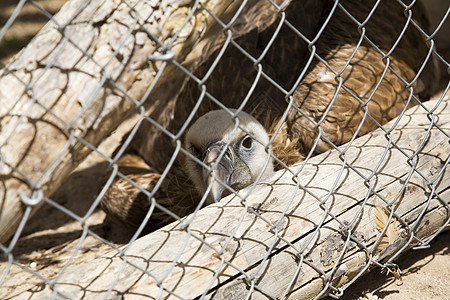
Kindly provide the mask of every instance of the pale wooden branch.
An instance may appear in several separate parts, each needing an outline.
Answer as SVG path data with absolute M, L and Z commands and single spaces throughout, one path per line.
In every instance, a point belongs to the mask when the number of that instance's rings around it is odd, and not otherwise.
M 242 190 L 239 195 L 246 196 L 245 202 L 233 195 L 201 210 L 194 216 L 185 217 L 190 222 L 188 227 L 172 224 L 142 238 L 123 249 L 123 256 L 116 252 L 81 265 L 69 267 L 56 283 L 55 288 L 66 297 L 91 299 L 106 296 L 107 290 L 112 289 L 109 299 L 119 295 L 127 299 L 137 296 L 152 298 L 161 297 L 192 299 L 209 290 L 208 298 L 244 299 L 252 289 L 251 282 L 256 283 L 251 299 L 271 297 L 276 298 L 288 294 L 294 299 L 313 299 L 324 291 L 327 275 L 334 286 L 343 286 L 357 275 L 367 270 L 369 261 L 385 262 L 403 248 L 407 249 L 435 232 L 448 222 L 450 214 L 450 171 L 448 164 L 450 149 L 449 139 L 450 127 L 450 102 L 446 98 L 434 111 L 432 127 L 426 110 L 418 106 L 407 111 L 388 137 L 382 129 L 356 139 L 342 157 L 336 150 L 312 158 L 303 165 L 292 167 L 293 172 L 302 171 L 295 177 L 288 171 L 279 171 L 268 184 L 261 183 L 248 196 L 249 188 Z M 376 220 L 376 212 L 386 207 L 396 212 L 389 222 L 401 224 L 388 228 L 391 233 L 379 236 L 385 225 Z M 50 292 L 48 285 L 44 291 L 33 294 L 38 298 L 47 298 Z M 423 105 L 430 110 L 439 102 L 434 100 Z M 423 142 L 423 148 L 413 157 L 414 152 Z M 383 126 L 388 131 L 394 120 Z M 245 278 L 238 270 L 246 271 Z M 385 201 L 392 202 L 390 207 Z
M 0 74 L 0 180 L 0 243 L 5 243 L 14 233 L 24 215 L 25 207 L 20 198 L 19 193 L 35 199 L 34 212 L 43 203 L 41 195 L 49 196 L 57 189 L 68 175 L 92 150 L 85 146 L 86 142 L 95 147 L 125 119 L 131 112 L 136 111 L 136 103 L 131 100 L 140 101 L 155 78 L 161 74 L 154 87 L 154 91 L 144 104 L 148 111 L 168 104 L 161 101 L 177 93 L 184 79 L 181 71 L 162 57 L 173 54 L 178 62 L 186 61 L 185 65 L 187 69 L 193 68 L 215 50 L 225 37 L 218 34 L 222 29 L 204 9 L 197 9 L 191 19 L 182 27 L 191 10 L 191 1 L 159 1 L 71 0 L 64 6 L 23 51 L 16 55 Z M 228 22 L 238 10 L 243 0 L 223 1 L 206 1 L 202 3 L 224 23 Z M 237 35 L 250 31 L 253 25 L 240 26 Z M 256 1 L 249 1 L 253 8 L 258 6 Z M 149 54 L 156 58 L 150 63 Z

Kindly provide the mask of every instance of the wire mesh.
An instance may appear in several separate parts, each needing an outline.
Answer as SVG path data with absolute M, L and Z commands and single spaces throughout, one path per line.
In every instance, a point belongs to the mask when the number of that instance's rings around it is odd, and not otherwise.
M 400 277 L 395 261 L 405 250 L 426 248 L 449 224 L 449 140 L 448 105 L 450 42 L 447 35 L 450 7 L 444 0 L 425 10 L 420 2 L 384 1 L 212 1 L 22 1 L 0 4 L 7 8 L 0 34 L 1 74 L 0 168 L 1 172 L 0 249 L 2 253 L 1 298 L 112 298 L 116 297 L 266 299 L 342 297 L 350 286 L 374 266 Z M 230 131 L 213 163 L 206 161 L 204 151 L 187 145 L 186 134 L 196 121 L 207 112 L 221 109 L 230 121 Z M 262 170 L 274 169 L 268 177 L 261 171 L 244 184 L 219 176 L 224 160 L 237 157 L 246 137 L 252 140 L 251 149 L 260 147 L 267 156 L 244 155 L 240 158 L 251 171 L 255 159 L 262 161 Z M 251 113 L 266 130 L 267 140 L 247 124 L 241 112 Z M 198 175 L 188 174 L 186 160 L 198 169 Z M 223 191 L 218 198 L 212 197 L 217 182 Z M 201 189 L 194 182 L 208 178 Z M 49 22 L 31 39 L 43 23 Z

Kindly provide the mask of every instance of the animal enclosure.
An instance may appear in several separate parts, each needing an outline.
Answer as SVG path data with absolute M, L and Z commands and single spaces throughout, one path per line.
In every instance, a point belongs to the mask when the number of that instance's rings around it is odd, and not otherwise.
M 49 22 L 15 55 L 3 60 L 0 76 L 0 250 L 1 254 L 0 298 L 63 299 L 131 298 L 144 299 L 287 299 L 340 298 L 350 286 L 372 268 L 402 276 L 394 261 L 405 252 L 428 246 L 439 233 L 448 229 L 450 218 L 450 95 L 450 42 L 446 33 L 450 23 L 450 6 L 443 0 L 425 8 L 421 1 L 271 1 L 212 1 L 70 0 L 56 13 L 52 13 L 39 1 L 18 1 L 0 30 L 0 40 L 7 49 L 15 39 L 9 32 L 20 22 L 20 12 L 32 7 Z M 263 148 L 271 159 L 264 163 L 275 170 L 271 176 L 258 176 L 244 188 L 211 176 L 216 168 L 186 145 L 186 133 L 200 117 L 211 110 L 223 110 L 237 130 L 241 130 Z M 268 136 L 267 143 L 248 131 L 238 117 L 240 111 L 250 114 L 263 126 Z M 195 187 L 194 176 L 186 173 L 186 161 L 191 161 L 209 181 L 204 192 Z M 224 188 L 221 200 L 211 204 L 210 194 L 216 181 Z M 220 162 L 232 144 L 233 134 L 216 160 Z M 54 214 L 58 222 L 49 223 Z

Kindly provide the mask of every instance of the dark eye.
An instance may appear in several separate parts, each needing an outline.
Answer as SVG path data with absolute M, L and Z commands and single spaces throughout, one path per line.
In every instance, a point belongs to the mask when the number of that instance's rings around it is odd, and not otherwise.
M 249 136 L 247 136 L 243 138 L 241 142 L 241 147 L 245 149 L 246 150 L 251 150 L 253 146 L 253 139 Z

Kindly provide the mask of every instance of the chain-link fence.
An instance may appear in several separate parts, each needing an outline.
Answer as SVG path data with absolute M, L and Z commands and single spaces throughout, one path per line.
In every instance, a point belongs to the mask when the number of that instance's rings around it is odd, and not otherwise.
M 49 1 L 5 1 L 0 49 L 2 56 L 0 122 L 0 198 L 1 298 L 15 299 L 144 298 L 309 299 L 329 296 L 339 299 L 350 285 L 375 266 L 398 277 L 402 274 L 394 262 L 404 251 L 426 247 L 441 232 L 448 229 L 450 193 L 449 158 L 450 149 L 449 70 L 449 1 L 434 1 L 425 8 L 421 2 L 393 1 L 149 1 L 133 0 Z M 35 31 L 48 22 L 32 40 Z

